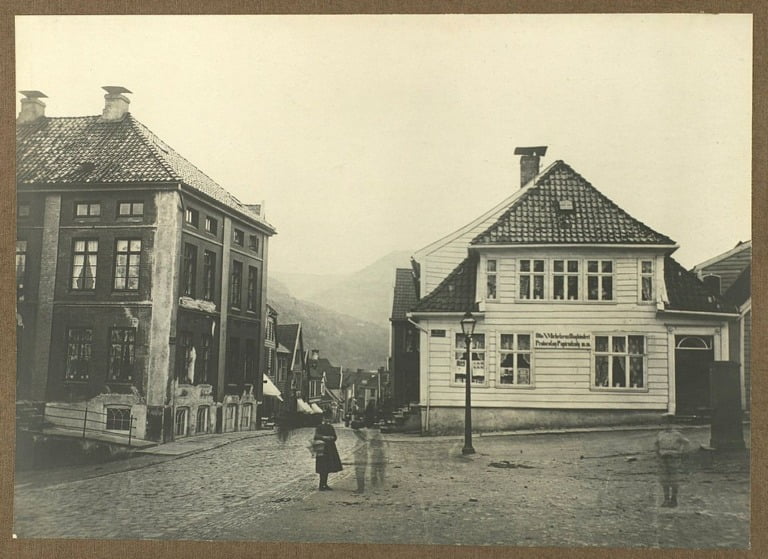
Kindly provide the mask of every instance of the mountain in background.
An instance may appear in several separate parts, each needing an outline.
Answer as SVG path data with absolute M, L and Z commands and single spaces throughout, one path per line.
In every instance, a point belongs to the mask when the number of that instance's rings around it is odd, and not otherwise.
M 387 366 L 389 332 L 387 327 L 371 323 L 294 297 L 288 293 L 287 287 L 278 280 L 270 279 L 268 302 L 278 313 L 278 324 L 302 323 L 305 345 L 307 349 L 319 348 L 321 357 L 326 358 L 336 366 L 342 366 L 346 369 L 363 369 L 370 370 Z
M 412 251 L 396 251 L 386 255 L 358 271 L 348 274 L 331 274 L 323 275 L 300 273 L 283 273 L 279 272 L 269 275 L 284 285 L 292 296 L 321 306 L 328 309 L 378 325 L 388 330 L 396 268 L 401 267 L 409 268 Z
M 306 348 L 320 348 L 321 355 L 337 365 L 350 369 L 375 369 L 387 365 L 389 336 L 389 326 L 396 267 L 410 267 L 411 251 L 399 251 L 390 253 L 358 271 L 348 274 L 313 274 L 297 272 L 269 272 L 268 302 L 278 311 L 278 324 L 302 323 Z

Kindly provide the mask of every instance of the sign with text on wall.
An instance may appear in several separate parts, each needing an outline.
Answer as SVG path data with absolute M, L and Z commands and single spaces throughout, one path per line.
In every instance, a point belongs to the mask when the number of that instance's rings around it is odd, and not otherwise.
M 591 350 L 591 335 L 584 333 L 571 333 L 549 332 L 537 332 L 534 336 L 534 349 L 555 349 L 576 350 L 580 349 Z

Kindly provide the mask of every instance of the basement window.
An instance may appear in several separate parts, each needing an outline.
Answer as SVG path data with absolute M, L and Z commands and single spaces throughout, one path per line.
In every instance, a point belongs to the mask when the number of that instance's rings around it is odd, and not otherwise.
M 128 432 L 131 427 L 131 412 L 130 408 L 114 407 L 108 407 L 106 410 L 106 429 L 110 431 L 119 431 Z

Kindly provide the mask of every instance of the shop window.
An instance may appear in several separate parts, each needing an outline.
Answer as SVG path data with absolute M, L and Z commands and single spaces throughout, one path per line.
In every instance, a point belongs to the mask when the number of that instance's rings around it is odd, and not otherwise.
M 182 295 L 195 298 L 196 282 L 197 248 L 195 245 L 194 245 L 187 243 L 184 248 L 182 275 Z
M 568 300 L 573 301 L 579 299 L 580 262 L 577 260 L 554 260 L 552 263 L 552 287 L 554 300 Z
M 193 227 L 197 228 L 199 224 L 199 214 L 198 210 L 191 208 L 187 208 L 185 211 L 185 222 Z
M 652 260 L 642 260 L 640 263 L 640 283 L 641 301 L 646 302 L 654 302 L 654 269 Z
M 243 231 L 238 229 L 233 229 L 233 243 L 239 246 L 244 246 L 244 241 L 245 235 Z
M 209 406 L 200 406 L 197 411 L 196 432 L 198 434 L 208 433 L 209 429 L 210 414 L 210 410 Z
M 490 300 L 495 300 L 497 297 L 497 260 L 486 260 L 486 298 Z
M 108 376 L 109 381 L 114 382 L 133 382 L 134 376 L 136 333 L 136 328 L 112 328 L 110 331 L 110 354 Z
M 203 290 L 202 296 L 203 300 L 213 301 L 215 296 L 216 260 L 216 253 L 209 251 L 204 251 Z
M 531 338 L 530 334 L 501 334 L 500 338 L 499 365 L 499 385 L 509 385 L 530 386 L 532 383 L 531 368 Z
M 88 328 L 69 328 L 67 331 L 67 353 L 65 367 L 65 380 L 70 381 L 87 381 L 90 377 L 90 370 L 92 351 L 92 329 Z
M 519 261 L 519 298 L 524 300 L 533 299 L 539 300 L 544 298 L 545 288 L 544 289 L 545 279 L 545 264 L 544 260 L 533 260 L 528 259 Z
M 244 363 L 244 381 L 250 382 L 255 381 L 258 364 L 257 344 L 255 340 L 251 339 L 245 340 Z
M 588 299 L 596 301 L 609 301 L 613 300 L 613 262 L 609 260 L 587 260 L 587 285 Z
M 79 218 L 90 217 L 99 217 L 101 213 L 101 206 L 100 202 L 79 202 L 75 204 L 75 217 Z
M 144 212 L 144 206 L 143 202 L 118 202 L 118 217 L 139 217 L 143 216 Z
M 26 276 L 27 240 L 17 240 L 16 243 L 15 262 L 17 293 L 17 301 L 24 301 L 24 291 Z
M 248 430 L 250 429 L 253 411 L 253 404 L 243 404 L 241 408 L 240 430 Z
M 218 224 L 217 220 L 209 216 L 206 216 L 205 221 L 205 231 L 213 235 L 216 235 L 218 230 Z
M 132 240 L 120 239 L 116 241 L 116 251 L 114 281 L 114 289 L 133 291 L 138 290 L 139 284 L 139 275 L 141 251 L 141 240 Z
M 247 302 L 247 310 L 254 312 L 258 312 L 258 274 L 259 270 L 255 267 L 249 266 L 248 269 Z
M 485 341 L 484 334 L 473 334 L 471 342 L 471 364 L 470 369 L 473 384 L 479 384 L 484 385 L 487 379 L 486 374 Z M 454 369 L 453 382 L 464 384 L 466 377 L 466 346 L 464 334 L 458 333 L 455 335 L 454 358 Z
M 243 264 L 238 261 L 232 261 L 231 288 L 231 299 L 230 303 L 233 308 L 241 308 L 242 298 L 242 286 Z
M 108 407 L 106 410 L 106 429 L 112 431 L 118 431 L 129 432 L 132 427 L 132 420 L 130 408 L 118 407 Z
M 224 424 L 223 428 L 224 432 L 230 432 L 235 430 L 236 422 L 236 418 L 237 404 L 227 404 L 225 408 L 224 417 Z
M 643 389 L 646 384 L 646 344 L 644 336 L 626 335 L 607 335 L 594 337 L 594 379 L 593 386 L 597 388 L 616 389 Z
M 98 240 L 92 239 L 75 240 L 73 244 L 73 261 L 70 287 L 74 290 L 85 291 L 91 291 L 95 289 L 98 254 Z
M 185 407 L 181 407 L 176 409 L 175 415 L 174 428 L 174 434 L 179 437 L 188 435 L 189 415 L 189 408 Z

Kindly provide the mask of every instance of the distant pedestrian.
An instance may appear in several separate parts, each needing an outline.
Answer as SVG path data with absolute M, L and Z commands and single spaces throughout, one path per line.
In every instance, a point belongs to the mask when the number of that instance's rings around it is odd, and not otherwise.
M 368 430 L 364 428 L 364 424 L 359 421 L 352 421 L 351 426 L 353 430 L 353 434 L 357 437 L 358 443 L 354 451 L 355 470 L 357 485 L 356 493 L 361 494 L 365 492 L 365 481 L 366 473 L 369 457 L 369 441 Z
M 665 414 L 666 428 L 659 432 L 655 441 L 655 448 L 659 466 L 659 475 L 664 495 L 664 501 L 661 507 L 676 507 L 678 503 L 678 492 L 682 474 L 682 460 L 683 454 L 690 443 L 673 424 L 674 414 Z
M 324 447 L 316 453 L 316 473 L 320 474 L 319 491 L 331 490 L 327 483 L 329 473 L 339 472 L 343 469 L 335 442 L 337 438 L 335 431 L 330 422 L 331 416 L 331 412 L 327 411 L 323 415 L 323 422 L 317 426 L 313 437 L 315 441 L 324 441 Z
M 374 425 L 376 418 L 376 410 L 373 401 L 370 401 L 367 405 L 364 412 L 365 420 L 365 426 L 370 428 Z
M 374 426 L 369 437 L 370 443 L 371 485 L 375 488 L 382 487 L 384 483 L 386 460 L 384 449 L 384 442 L 382 438 L 380 429 Z

